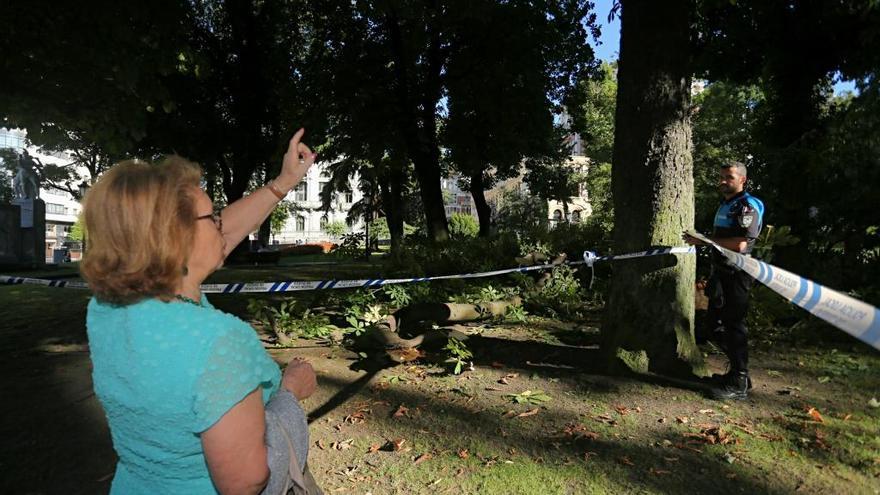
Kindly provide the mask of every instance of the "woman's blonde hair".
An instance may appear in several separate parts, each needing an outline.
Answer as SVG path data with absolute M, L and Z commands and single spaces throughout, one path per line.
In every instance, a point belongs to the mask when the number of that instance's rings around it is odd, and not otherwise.
M 201 180 L 201 170 L 199 166 L 178 156 L 169 156 L 157 164 L 134 160 L 124 161 L 112 167 L 88 192 L 84 200 L 83 215 L 87 246 L 80 270 L 98 301 L 119 305 L 127 305 L 146 298 L 157 297 L 164 300 L 172 298 L 183 275 L 195 230 L 195 194 Z

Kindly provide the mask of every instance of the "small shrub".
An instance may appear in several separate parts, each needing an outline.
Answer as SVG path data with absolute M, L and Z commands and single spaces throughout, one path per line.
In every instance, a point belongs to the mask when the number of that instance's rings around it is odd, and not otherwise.
M 366 237 L 363 232 L 352 232 L 342 236 L 340 244 L 335 247 L 331 252 L 336 257 L 344 259 L 355 259 L 362 258 L 365 253 L 364 245 Z
M 346 331 L 344 332 L 358 336 L 362 335 L 366 330 L 368 326 L 365 322 L 360 320 L 354 316 L 350 315 L 346 317 L 346 321 L 350 326 L 344 330 Z
M 582 288 L 574 269 L 566 265 L 561 265 L 552 269 L 552 275 L 548 282 L 540 289 L 534 289 L 534 283 L 532 289 L 525 292 L 529 306 L 535 311 L 553 317 L 576 317 L 583 308 L 588 297 Z
M 410 294 L 409 287 L 402 285 L 388 285 L 383 287 L 383 292 L 389 299 L 392 306 L 399 308 L 406 306 L 412 301 L 412 297 Z
M 277 308 L 260 299 L 250 299 L 248 303 L 248 311 L 258 323 L 268 327 L 277 335 L 280 341 L 297 337 L 309 339 L 324 338 L 330 335 L 335 328 L 330 323 L 329 318 L 321 314 L 313 313 L 310 309 L 300 310 L 294 300 L 283 301 Z
M 359 319 L 363 317 L 368 307 L 376 302 L 375 290 L 367 289 L 358 289 L 344 292 L 342 296 L 339 296 L 339 305 L 344 308 L 345 317 L 352 316 Z
M 453 365 L 453 374 L 457 375 L 461 373 L 464 365 L 473 357 L 472 352 L 467 348 L 466 344 L 462 341 L 453 337 L 449 337 L 447 345 L 443 349 L 449 357 L 446 362 Z
M 478 236 L 479 232 L 479 225 L 476 219 L 471 215 L 459 213 L 453 213 L 449 219 L 449 232 L 452 237 L 456 239 L 467 238 L 474 238 Z
M 512 305 L 507 307 L 504 317 L 503 316 L 504 321 L 515 323 L 524 323 L 527 319 L 527 313 L 523 306 L 519 305 Z
M 326 234 L 332 238 L 339 238 L 344 236 L 348 231 L 348 227 L 345 222 L 337 220 L 337 221 L 328 222 L 323 229 Z
M 474 285 L 466 287 L 464 290 L 454 295 L 450 296 L 449 302 L 468 304 L 478 304 L 509 299 L 514 296 L 520 291 L 513 287 L 496 287 L 490 284 L 484 286 Z
M 514 259 L 518 254 L 519 248 L 516 236 L 509 234 L 501 234 L 483 238 L 465 238 L 439 244 L 418 238 L 409 238 L 405 246 L 391 258 L 388 268 L 390 272 L 403 276 L 415 276 L 438 275 L 483 271 L 514 266 Z

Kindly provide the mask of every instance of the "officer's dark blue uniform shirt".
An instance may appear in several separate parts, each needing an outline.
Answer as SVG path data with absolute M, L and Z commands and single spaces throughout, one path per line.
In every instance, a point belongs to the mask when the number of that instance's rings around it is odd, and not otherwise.
M 745 237 L 748 241 L 743 254 L 750 253 L 761 231 L 763 224 L 764 204 L 759 200 L 744 191 L 727 200 L 723 200 L 715 215 L 713 233 L 713 237 Z

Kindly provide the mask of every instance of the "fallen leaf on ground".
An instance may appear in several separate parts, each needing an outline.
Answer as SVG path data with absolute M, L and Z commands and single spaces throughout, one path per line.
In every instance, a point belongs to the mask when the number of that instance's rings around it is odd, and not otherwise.
M 403 417 L 404 416 L 408 416 L 408 413 L 409 409 L 403 405 L 401 403 L 398 408 L 393 414 L 392 417 L 397 418 Z
M 649 473 L 655 475 L 666 475 L 671 474 L 671 471 L 659 469 L 656 469 L 652 467 L 649 469 Z
M 339 442 L 332 442 L 330 445 L 333 449 L 342 451 L 343 450 L 347 450 L 353 446 L 354 438 L 349 439 Z
M 567 436 L 578 438 L 583 438 L 589 440 L 596 440 L 599 438 L 599 434 L 595 432 L 590 431 L 583 425 L 573 423 L 569 423 L 563 430 L 563 434 Z
M 462 459 L 467 459 L 469 456 L 469 450 L 467 449 L 463 449 L 458 452 L 458 457 Z
M 713 414 L 716 412 L 712 409 L 702 409 L 698 411 L 701 414 Z
M 676 417 L 676 421 L 681 424 L 686 424 L 689 422 L 689 418 L 687 417 Z
M 628 408 L 624 406 L 614 406 L 615 409 L 619 414 L 623 415 L 625 415 L 629 412 L 629 408 Z
M 539 408 L 534 408 L 530 410 L 522 413 L 521 413 L 516 416 L 517 418 L 521 418 L 531 416 L 538 414 L 539 410 Z
M 369 412 L 368 410 L 360 410 L 345 417 L 343 421 L 353 424 L 360 424 L 365 422 L 365 414 Z
M 424 352 L 416 348 L 408 348 L 404 349 L 396 349 L 388 350 L 387 352 L 390 358 L 400 363 L 408 362 L 413 361 L 420 358 L 424 356 Z
M 368 453 L 374 453 L 380 450 L 381 447 L 380 444 L 372 444 L 368 450 Z
M 424 453 L 420 455 L 414 460 L 414 466 L 431 459 L 434 456 L 430 453 Z
M 503 389 L 495 387 L 491 387 L 485 387 L 485 390 L 488 391 L 502 391 Z
M 719 444 L 723 445 L 740 443 L 740 440 L 717 425 L 700 425 L 701 429 L 700 433 L 687 433 L 683 435 L 711 445 Z
M 316 446 L 322 450 L 326 450 L 326 446 L 323 440 L 319 440 L 316 442 Z
M 824 422 L 824 421 L 819 411 L 813 407 L 810 407 L 807 411 L 807 413 L 814 421 L 819 422 Z
M 634 466 L 635 464 L 626 456 L 624 456 L 618 459 L 618 461 L 622 464 L 630 466 Z
M 389 441 L 387 445 L 390 446 L 392 451 L 398 451 L 402 450 L 404 444 L 405 444 L 406 440 L 402 438 L 401 438 Z
M 819 383 L 826 383 L 830 381 L 832 379 L 828 376 L 821 376 L 817 378 L 817 379 Z
M 696 448 L 691 446 L 680 443 L 676 444 L 674 444 L 674 447 L 680 449 L 684 450 L 688 450 L 697 453 L 702 453 L 702 450 Z

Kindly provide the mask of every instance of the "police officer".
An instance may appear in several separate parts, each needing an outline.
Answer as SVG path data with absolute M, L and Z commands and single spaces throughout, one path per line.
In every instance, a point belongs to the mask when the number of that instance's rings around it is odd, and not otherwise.
M 711 254 L 711 275 L 705 291 L 709 299 L 708 318 L 709 331 L 718 328 L 717 337 L 730 362 L 729 371 L 723 375 L 713 375 L 710 395 L 716 399 L 746 399 L 751 386 L 748 371 L 747 329 L 745 323 L 752 278 L 746 273 L 729 264 L 724 256 L 714 250 Z M 730 250 L 744 254 L 750 253 L 763 225 L 764 204 L 744 190 L 747 179 L 747 168 L 743 163 L 732 161 L 723 164 L 719 169 L 719 189 L 724 198 L 715 215 L 712 239 L 717 244 Z M 685 235 L 685 240 L 691 245 L 704 245 L 698 239 Z

